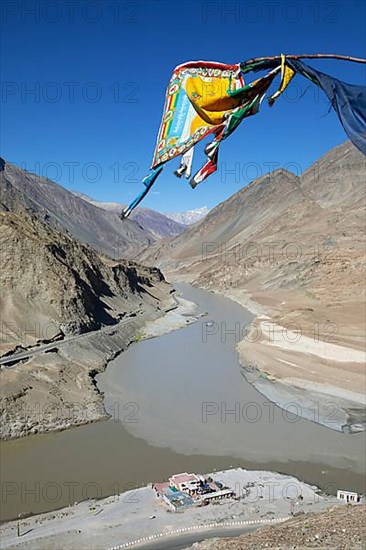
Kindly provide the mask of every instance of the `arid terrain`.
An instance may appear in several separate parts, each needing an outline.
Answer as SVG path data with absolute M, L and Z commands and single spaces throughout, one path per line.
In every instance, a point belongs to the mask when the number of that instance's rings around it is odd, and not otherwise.
M 316 549 L 359 550 L 363 549 L 366 538 L 366 524 L 365 519 L 366 505 L 354 506 L 350 505 L 332 508 L 316 514 L 299 515 L 280 525 L 261 528 L 254 532 L 236 538 L 216 539 L 207 540 L 189 547 L 193 550 L 260 550 L 264 549 L 283 550 L 301 549 L 305 548 Z
M 171 238 L 181 233 L 186 229 L 186 225 L 178 222 L 159 212 L 146 208 L 137 207 L 132 213 L 129 219 L 135 221 L 147 234 L 151 235 L 153 239 Z M 81 199 L 99 208 L 112 213 L 119 214 L 127 205 L 116 202 L 100 202 L 82 193 L 74 192 L 75 195 Z
M 13 164 L 3 161 L 5 165 L 0 174 L 1 180 L 1 202 L 14 211 L 21 206 L 25 207 L 30 214 L 53 228 L 82 242 L 89 245 L 100 254 L 104 254 L 115 259 L 134 259 L 139 252 L 154 242 L 155 238 L 135 222 L 131 220 L 122 221 L 116 212 L 109 212 L 88 202 L 49 179 L 24 170 Z
M 237 344 L 243 376 L 276 404 L 296 403 L 299 415 L 339 431 L 357 432 L 365 430 L 365 290 L 364 279 L 365 159 L 348 141 L 329 152 L 300 176 L 281 169 L 260 178 L 209 212 L 207 216 L 172 239 L 156 240 L 173 228 L 168 224 L 149 232 L 135 221 L 121 222 L 118 215 L 88 202 L 48 180 L 39 182 L 36 177 L 6 163 L 1 179 L 0 221 L 1 271 L 1 357 L 32 353 L 1 366 L 1 439 L 9 439 L 66 428 L 108 418 L 94 377 L 105 369 L 108 362 L 141 336 L 155 337 L 194 319 L 190 303 L 181 302 L 182 311 L 176 314 L 177 303 L 168 280 L 182 280 L 224 295 L 252 311 L 256 316 L 247 332 L 242 326 Z M 193 545 L 197 550 L 253 548 L 361 548 L 365 537 L 364 506 L 338 506 L 319 513 L 309 504 L 309 509 L 281 525 L 262 528 L 235 539 L 209 540 Z M 88 537 L 89 521 L 114 499 L 102 503 L 86 503 L 48 517 L 57 521 L 39 536 L 36 531 L 19 543 L 23 547 L 50 548 L 49 542 L 70 549 L 79 535 L 82 521 Z M 250 510 L 258 519 L 275 512 L 280 520 L 288 515 L 288 500 L 272 510 Z M 10 547 L 18 545 L 15 523 L 5 524 Z M 155 517 L 160 517 L 160 504 L 152 503 L 150 489 L 144 488 Z M 216 515 L 208 508 L 198 519 L 199 526 Z M 142 531 L 126 516 L 130 537 Z M 242 502 L 228 503 L 231 515 L 235 506 L 240 518 Z M 117 514 L 108 525 L 118 529 L 122 522 Z M 24 528 L 42 521 L 38 516 L 24 522 Z M 101 512 L 101 531 L 98 536 L 105 538 L 105 519 Z M 213 332 L 232 328 L 213 323 Z M 142 521 L 145 536 L 151 535 L 150 525 Z M 327 496 L 324 503 L 334 507 L 335 497 Z M 150 507 L 141 509 L 145 520 L 150 515 Z M 115 541 L 115 531 L 109 531 L 110 543 Z M 181 522 L 178 513 L 173 522 Z
M 292 477 L 273 472 L 249 470 L 239 468 L 209 474 L 235 491 L 235 499 L 225 499 L 203 506 L 193 506 L 173 514 L 164 502 L 158 498 L 151 485 L 139 488 L 120 495 L 112 495 L 105 499 L 85 501 L 56 511 L 23 518 L 20 523 L 21 538 L 17 537 L 17 521 L 10 521 L 1 526 L 0 548 L 14 548 L 18 547 L 36 550 L 58 550 L 62 548 L 73 550 L 111 548 L 121 545 L 120 548 L 134 547 L 148 549 L 150 543 L 153 549 L 174 547 L 179 541 L 180 535 L 184 539 L 185 532 L 191 531 L 199 537 L 205 533 L 209 533 L 214 525 L 224 537 L 228 529 L 239 529 L 238 534 L 249 527 L 249 521 L 256 527 L 278 521 L 281 522 L 290 517 L 291 501 L 294 501 L 294 508 L 301 518 L 312 518 L 314 512 L 319 513 L 335 506 L 345 509 L 345 504 L 338 504 L 336 497 L 321 494 L 315 486 L 311 486 Z
M 54 342 L 54 347 L 41 354 L 1 367 L 1 438 L 9 439 L 89 422 L 107 417 L 103 405 L 103 398 L 95 383 L 94 377 L 104 369 L 108 361 L 125 348 L 138 334 L 139 329 L 147 320 L 163 314 L 164 310 L 176 306 L 171 294 L 171 288 L 158 269 L 145 267 L 128 260 L 112 260 L 72 237 L 69 232 L 62 232 L 54 228 L 56 224 L 46 223 L 34 211 L 39 205 L 12 184 L 15 169 L 5 167 L 5 172 L 1 172 L 0 241 L 2 260 L 1 279 L 1 334 L 0 351 L 3 356 Z M 133 222 L 124 227 L 126 241 L 143 231 Z M 103 232 L 103 224 L 98 222 L 100 243 L 109 235 Z M 69 218 L 75 221 L 70 204 Z M 26 178 L 28 174 L 18 174 L 18 178 Z
M 365 428 L 365 371 L 364 364 L 365 304 L 364 266 L 365 258 L 364 224 L 365 216 L 365 158 L 348 142 L 333 149 L 299 176 L 281 169 L 261 177 L 210 211 L 205 218 L 165 245 L 148 249 L 144 259 L 152 265 L 158 265 L 169 278 L 189 280 L 202 287 L 223 294 L 255 312 L 257 316 L 249 333 L 243 333 L 238 348 L 245 376 L 272 400 L 279 404 L 293 400 L 294 391 L 301 401 L 302 414 L 321 423 L 334 419 L 334 429 L 357 431 Z

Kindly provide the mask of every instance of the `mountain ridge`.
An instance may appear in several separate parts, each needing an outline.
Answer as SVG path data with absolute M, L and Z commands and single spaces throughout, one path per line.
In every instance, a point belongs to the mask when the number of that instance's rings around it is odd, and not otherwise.
M 207 206 L 204 206 L 199 208 L 189 210 L 181 212 L 177 212 L 165 213 L 165 217 L 166 216 L 179 223 L 181 223 L 187 226 L 191 225 L 195 223 L 206 216 L 210 210 Z
M 186 225 L 180 223 L 157 211 L 147 208 L 137 207 L 132 213 L 129 218 L 137 223 L 157 240 L 165 238 L 173 237 L 181 233 L 186 229 Z M 73 191 L 74 194 L 89 203 L 104 210 L 116 213 L 119 215 L 126 205 L 116 202 L 108 202 L 98 201 L 85 194 L 75 191 Z
M 9 198 L 10 185 L 18 191 L 17 200 L 39 219 L 57 230 L 70 235 L 84 243 L 90 245 L 101 254 L 105 254 L 115 259 L 122 258 L 132 259 L 142 250 L 150 246 L 156 240 L 151 234 L 143 229 L 135 222 L 131 220 L 121 220 L 116 213 L 106 211 L 91 204 L 49 179 L 33 174 L 5 161 L 4 169 L 0 173 L 0 200 L 6 207 L 6 202 Z

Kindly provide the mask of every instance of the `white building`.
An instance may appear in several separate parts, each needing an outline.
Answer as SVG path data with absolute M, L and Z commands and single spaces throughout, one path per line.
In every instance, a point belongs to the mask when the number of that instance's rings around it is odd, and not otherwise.
M 337 490 L 337 498 L 341 500 L 343 500 L 348 503 L 356 503 L 360 502 L 360 496 L 355 492 L 341 490 Z

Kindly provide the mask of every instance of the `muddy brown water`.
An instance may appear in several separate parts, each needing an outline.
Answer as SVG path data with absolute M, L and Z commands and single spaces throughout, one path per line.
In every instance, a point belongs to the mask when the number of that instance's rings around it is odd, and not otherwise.
M 136 488 L 150 482 L 164 480 L 174 473 L 190 471 L 201 473 L 232 467 L 273 470 L 292 475 L 332 493 L 338 488 L 364 492 L 365 438 L 364 433 L 344 434 L 295 416 L 291 404 L 286 414 L 253 388 L 241 375 L 235 348 L 238 322 L 241 329 L 250 323 L 253 315 L 237 304 L 225 298 L 183 284 L 177 286 L 184 297 L 197 303 L 207 315 L 194 324 L 161 337 L 136 343 L 109 364 L 106 372 L 98 377 L 98 385 L 105 393 L 105 404 L 112 417 L 109 421 L 94 423 L 62 432 L 40 435 L 1 443 L 1 520 L 15 518 L 20 514 L 37 513 L 59 508 L 87 498 L 98 498 Z M 214 326 L 207 326 L 205 322 L 213 320 Z

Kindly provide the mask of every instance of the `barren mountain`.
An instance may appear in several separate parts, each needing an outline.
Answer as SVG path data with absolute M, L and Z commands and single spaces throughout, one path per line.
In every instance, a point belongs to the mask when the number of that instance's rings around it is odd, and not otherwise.
M 47 327 L 48 340 L 57 334 L 68 335 L 97 329 L 103 325 L 115 324 L 119 318 L 126 314 L 143 309 L 145 301 L 155 303 L 148 289 L 156 284 L 163 283 L 163 277 L 157 269 L 144 267 L 129 261 L 104 263 L 92 249 L 58 232 L 27 214 L 1 211 L 0 216 L 1 234 L 2 266 L 0 278 L 2 289 L 0 301 L 2 314 L 2 323 L 8 327 L 7 334 L 9 338 L 2 346 L 18 345 L 23 337 L 28 345 L 39 339 L 35 334 L 35 326 Z
M 314 164 L 299 177 L 285 170 L 280 169 L 256 179 L 249 185 L 210 211 L 204 219 L 170 242 L 154 256 L 163 264 L 177 265 L 186 258 L 192 266 L 197 261 L 197 272 L 202 275 L 211 263 L 215 266 L 215 270 L 210 271 L 210 276 L 223 275 L 217 271 L 224 268 L 230 256 L 239 267 L 240 261 L 264 255 L 264 251 L 259 250 L 260 243 L 275 243 L 272 247 L 274 253 L 281 256 L 281 244 L 293 242 L 310 245 L 321 244 L 324 237 L 333 237 L 352 244 L 354 235 L 348 226 L 350 221 L 359 239 L 354 245 L 363 245 L 363 233 L 362 218 L 365 196 L 365 158 L 348 142 L 331 151 Z M 239 273 L 235 269 L 232 273 L 233 282 L 238 279 Z M 294 246 L 291 256 L 297 256 L 296 251 Z
M 326 154 L 300 176 L 281 169 L 259 178 L 209 212 L 207 216 L 184 233 L 159 248 L 153 247 L 147 251 L 148 260 L 176 278 L 186 278 L 205 288 L 223 293 L 255 311 L 258 316 L 250 334 L 238 346 L 245 375 L 273 400 L 280 404 L 290 400 L 294 389 L 300 390 L 300 398 L 309 389 L 309 397 L 319 402 L 320 394 L 329 401 L 336 400 L 340 411 L 338 427 L 360 429 L 364 426 L 365 381 L 364 362 L 365 306 L 364 266 L 365 256 L 365 157 L 348 141 Z M 251 338 L 257 329 L 256 339 Z
M 18 360 L 12 368 L 2 367 L 1 379 L 2 383 L 0 404 L 1 422 L 0 438 L 12 438 L 93 421 L 106 417 L 102 397 L 94 382 L 95 375 L 104 369 L 108 361 L 121 351 L 134 339 L 136 332 L 148 318 L 160 316 L 165 309 L 172 306 L 171 289 L 158 269 L 145 267 L 128 260 L 116 261 L 107 258 L 103 259 L 90 247 L 42 222 L 32 213 L 33 207 L 23 207 L 23 196 L 8 180 L 2 185 L 2 201 L 0 205 L 1 289 L 0 305 L 1 311 L 1 332 L 0 355 L 31 347 L 35 354 L 26 359 Z M 54 341 L 54 347 L 49 347 L 42 353 L 37 353 L 37 346 Z M 102 331 L 89 332 L 103 327 Z
M 155 239 L 170 238 L 174 237 L 182 233 L 186 230 L 187 226 L 183 223 L 178 222 L 159 212 L 145 208 L 136 208 L 136 210 L 132 212 L 131 219 L 135 221 L 143 228 L 150 232 L 155 238 Z
M 141 251 L 150 245 L 155 240 L 154 236 L 132 220 L 121 220 L 115 212 L 110 212 L 89 203 L 51 180 L 23 170 L 12 164 L 5 162 L 3 169 L 0 173 L 0 202 L 6 205 L 9 198 L 9 189 L 11 185 L 19 192 L 16 200 L 28 208 L 39 219 L 54 228 L 92 246 L 97 252 L 102 253 L 114 258 L 136 259 Z
M 177 221 L 161 213 L 151 209 L 137 207 L 131 214 L 130 219 L 136 221 L 140 227 L 141 227 L 154 237 L 155 239 L 170 238 L 180 234 L 186 229 L 186 225 Z M 74 192 L 75 195 L 92 204 L 107 211 L 120 214 L 125 205 L 117 202 L 100 202 L 82 193 Z

